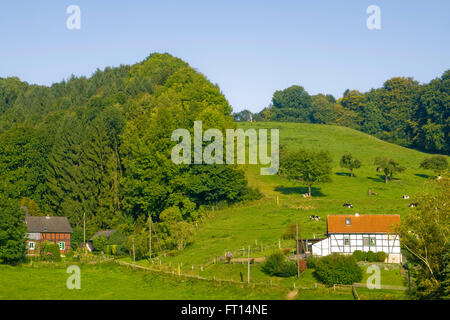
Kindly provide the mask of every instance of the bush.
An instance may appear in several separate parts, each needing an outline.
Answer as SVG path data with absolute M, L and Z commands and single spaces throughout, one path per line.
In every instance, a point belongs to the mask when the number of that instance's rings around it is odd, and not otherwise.
M 108 242 L 111 245 L 116 245 L 121 246 L 125 244 L 126 244 L 127 239 L 126 237 L 121 231 L 117 230 L 109 237 Z
M 262 267 L 262 271 L 267 274 L 272 276 L 285 277 L 289 277 L 293 276 L 297 274 L 297 267 L 296 263 L 291 261 L 287 259 L 283 253 L 279 252 L 280 253 L 275 253 L 266 258 L 266 260 Z
M 377 261 L 380 262 L 384 262 L 386 260 L 387 254 L 385 252 L 381 251 L 379 252 L 377 252 Z
M 311 255 L 306 258 L 306 264 L 308 268 L 313 268 L 314 270 L 317 260 L 319 259 L 312 255 Z
M 289 226 L 284 233 L 283 232 L 282 238 L 286 240 L 291 240 L 296 238 L 296 224 L 294 223 Z
M 74 250 L 76 250 L 81 247 L 81 245 L 83 242 L 83 229 L 78 227 L 74 227 L 73 232 L 71 238 L 71 248 Z
M 301 259 L 301 260 L 298 261 L 299 267 L 299 269 L 300 273 L 304 272 L 307 268 L 307 264 L 306 260 Z
M 61 261 L 60 250 L 58 245 L 52 242 L 46 241 L 41 244 L 41 251 L 40 249 L 41 254 L 41 258 L 46 261 L 53 261 L 57 262 Z
M 323 257 L 317 260 L 315 264 L 315 276 L 323 283 L 329 286 L 336 284 L 345 284 L 349 285 L 362 280 L 363 276 L 362 269 L 358 265 L 354 257 L 341 255 L 337 253 L 335 253 L 328 256 Z
M 355 250 L 352 254 L 356 261 L 366 261 L 367 259 L 367 253 L 360 250 Z
M 101 235 L 94 238 L 93 239 L 94 250 L 99 251 L 106 252 L 107 248 L 106 248 L 108 244 L 108 239 L 103 235 Z
M 376 253 L 372 251 L 368 251 L 367 254 L 367 261 L 370 262 L 376 262 L 378 261 L 377 256 L 377 254 Z

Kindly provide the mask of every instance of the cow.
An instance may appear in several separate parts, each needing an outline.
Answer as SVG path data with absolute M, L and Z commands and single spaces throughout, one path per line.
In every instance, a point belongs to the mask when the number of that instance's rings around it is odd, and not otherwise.
M 349 208 L 353 208 L 353 205 L 348 203 L 344 203 L 343 206 Z
M 418 203 L 412 203 L 408 205 L 409 208 L 413 208 L 418 206 Z
M 311 215 L 310 218 L 311 220 L 320 221 L 320 217 L 315 215 Z
M 403 195 L 403 199 L 409 199 L 411 198 L 407 195 Z
M 307 193 L 305 193 L 301 195 L 303 196 L 301 197 L 305 198 L 309 197 L 309 194 Z

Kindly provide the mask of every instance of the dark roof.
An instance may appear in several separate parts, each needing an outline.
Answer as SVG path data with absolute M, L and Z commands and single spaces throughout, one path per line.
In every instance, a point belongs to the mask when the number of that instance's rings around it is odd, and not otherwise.
M 73 230 L 67 218 L 65 217 L 36 216 L 26 216 L 25 220 L 27 227 L 27 232 L 30 233 L 56 232 L 65 233 L 73 233 Z
M 106 237 L 107 238 L 108 238 L 117 230 L 111 229 L 107 230 L 103 230 L 99 231 L 90 238 L 89 240 L 93 240 L 93 239 L 102 235 Z
M 379 214 L 377 215 L 330 215 L 327 217 L 328 229 L 328 233 L 393 233 L 398 225 L 400 225 L 400 215 L 387 215 Z M 348 219 L 348 225 L 346 222 Z

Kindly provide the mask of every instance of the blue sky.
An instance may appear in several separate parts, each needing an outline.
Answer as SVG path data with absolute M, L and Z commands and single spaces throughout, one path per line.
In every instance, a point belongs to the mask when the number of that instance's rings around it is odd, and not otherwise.
M 17 0 L 0 3 L 0 77 L 15 76 L 30 83 L 49 85 L 67 78 L 72 74 L 89 76 L 98 68 L 135 63 L 144 59 L 152 52 L 168 52 L 184 60 L 218 84 L 236 111 L 246 108 L 257 112 L 270 103 L 273 92 L 295 84 L 303 86 L 310 94 L 327 93 L 340 97 L 346 88 L 365 91 L 382 85 L 384 81 L 394 76 L 411 76 L 421 82 L 428 82 L 450 68 L 450 1 L 403 1 L 359 0 L 233 1 L 194 1 L 124 1 L 82 0 L 30 1 Z M 81 30 L 66 29 L 66 8 L 73 3 L 81 8 Z M 366 8 L 373 3 L 381 8 L 381 30 L 368 30 Z

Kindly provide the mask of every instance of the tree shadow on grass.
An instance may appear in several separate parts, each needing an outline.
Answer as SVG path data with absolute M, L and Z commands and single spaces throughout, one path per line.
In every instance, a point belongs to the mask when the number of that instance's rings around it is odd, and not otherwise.
M 351 177 L 351 174 L 348 172 L 336 172 L 335 175 L 342 176 L 346 176 Z
M 415 176 L 427 179 L 431 177 L 430 176 L 425 174 L 415 174 Z
M 377 177 L 367 177 L 367 179 L 377 182 L 381 182 L 385 183 L 385 176 L 380 174 L 377 174 Z M 395 181 L 399 181 L 400 179 L 394 177 L 390 179 L 389 178 L 388 182 Z
M 286 195 L 297 194 L 303 194 L 308 193 L 308 187 L 294 187 L 278 186 L 273 189 L 276 191 Z M 322 197 L 326 195 L 321 192 L 320 188 L 314 187 L 312 187 L 311 190 L 312 197 Z

